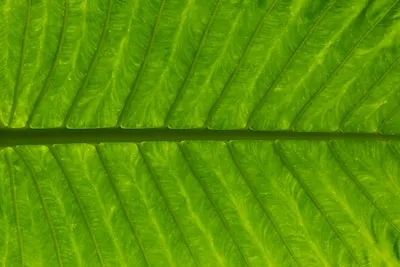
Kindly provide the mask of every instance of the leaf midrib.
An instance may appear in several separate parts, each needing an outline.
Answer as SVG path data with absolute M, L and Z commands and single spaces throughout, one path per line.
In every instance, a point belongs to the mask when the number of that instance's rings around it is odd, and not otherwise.
M 331 140 L 378 141 L 400 141 L 400 134 L 386 134 L 370 132 L 368 133 L 344 132 L 299 132 L 287 130 L 288 131 L 263 131 L 246 129 L 232 130 L 214 130 L 205 128 L 187 129 L 154 128 L 138 129 L 108 128 L 82 129 L 54 128 L 37 129 L 27 128 L 4 128 L 0 130 L 0 147 L 10 147 L 20 145 L 37 145 L 56 144 L 79 143 L 125 142 L 162 141 L 188 141 L 192 140 L 215 141 L 246 140 L 294 140 L 327 141 Z

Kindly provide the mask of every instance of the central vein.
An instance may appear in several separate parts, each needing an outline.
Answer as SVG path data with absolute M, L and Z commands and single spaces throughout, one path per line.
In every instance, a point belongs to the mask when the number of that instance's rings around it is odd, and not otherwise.
M 78 143 L 126 142 L 161 141 L 188 141 L 192 140 L 215 141 L 246 140 L 313 140 L 318 141 L 341 140 L 356 140 L 389 141 L 400 141 L 400 134 L 359 133 L 341 132 L 305 132 L 283 131 L 261 131 L 242 129 L 244 130 L 222 130 L 200 129 L 173 129 L 163 128 L 141 129 L 106 128 L 88 129 L 72 129 L 64 128 L 42 129 L 18 128 L 14 129 L 10 128 L 0 129 L 0 146 L 4 147 L 20 145 L 38 145 L 55 144 Z

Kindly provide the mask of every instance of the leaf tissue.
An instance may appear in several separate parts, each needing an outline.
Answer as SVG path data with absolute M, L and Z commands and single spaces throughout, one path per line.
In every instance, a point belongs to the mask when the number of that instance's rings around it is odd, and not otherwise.
M 176 266 L 181 267 L 200 266 L 302 266 L 306 267 L 339 266 L 400 267 L 400 0 L 0 0 L 0 266 Z

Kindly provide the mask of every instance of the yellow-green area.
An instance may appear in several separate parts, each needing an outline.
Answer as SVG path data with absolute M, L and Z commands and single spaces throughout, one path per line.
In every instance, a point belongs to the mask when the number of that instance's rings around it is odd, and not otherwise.
M 247 266 L 272 267 L 301 266 L 305 267 L 400 266 L 400 0 L 0 0 L 0 267 L 72 266 L 225 267 Z

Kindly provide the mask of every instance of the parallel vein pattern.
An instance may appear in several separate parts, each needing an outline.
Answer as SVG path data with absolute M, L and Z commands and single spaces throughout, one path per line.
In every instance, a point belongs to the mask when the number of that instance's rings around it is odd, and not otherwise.
M 181 145 L 178 145 L 179 149 L 189 168 L 192 175 L 196 178 L 205 194 L 207 198 L 211 203 L 216 212 L 223 223 L 226 230 L 228 231 L 230 238 L 232 238 L 235 244 L 235 246 L 238 250 L 243 261 L 246 265 L 246 266 L 250 266 L 247 260 L 244 256 L 243 252 L 242 252 L 238 242 L 235 239 L 231 230 L 229 227 L 227 222 L 217 207 L 206 188 L 200 179 L 196 176 L 188 158 L 186 153 L 184 149 Z
M 400 173 L 400 162 L 397 154 L 389 154 L 386 144 L 370 144 L 363 142 L 336 141 L 332 142 L 279 141 L 189 142 L 165 143 L 75 145 L 39 146 L 8 148 L 1 151 L 0 171 L 9 169 L 9 179 L 0 180 L 14 187 L 3 205 L 10 205 L 9 213 L 0 213 L 8 218 L 6 227 L 16 229 L 16 234 L 9 237 L 16 246 L 11 246 L 5 251 L 5 259 L 14 266 L 34 264 L 37 258 L 33 257 L 32 242 L 39 246 L 51 240 L 46 252 L 50 258 L 41 257 L 43 262 L 61 266 L 75 262 L 79 265 L 104 266 L 187 266 L 205 266 L 212 261 L 215 266 L 329 266 L 337 264 L 341 266 L 398 266 L 400 260 L 398 242 L 400 221 L 398 204 L 400 181 L 387 175 L 377 162 L 384 160 L 393 173 Z M 49 227 L 41 230 L 42 239 L 28 235 L 26 216 L 32 216 L 22 200 L 30 197 L 30 206 L 45 217 L 40 220 Z M 347 166 L 348 157 L 353 157 L 354 150 L 366 153 Z M 57 200 L 58 184 L 65 184 L 66 192 Z M 391 145 L 393 153 L 398 153 L 399 143 L 395 142 Z M 33 182 L 23 183 L 26 174 L 33 176 Z M 96 203 L 97 194 L 104 196 L 103 204 Z M 307 161 L 311 159 L 321 160 L 311 167 Z M 59 217 L 70 216 L 68 220 L 60 222 Z M 65 227 L 72 227 L 70 232 L 64 232 Z M 53 186 L 45 181 L 52 178 Z M 5 243 L 0 242 L 0 248 L 4 248 Z M 324 165 L 337 166 L 328 169 Z M 389 184 L 392 190 L 386 191 Z
M 227 145 L 230 156 L 231 156 L 235 166 L 238 170 L 239 171 L 241 176 L 250 190 L 252 194 L 257 201 L 259 205 L 267 216 L 273 226 L 274 230 L 276 231 L 285 247 L 287 248 L 291 256 L 296 263 L 297 266 L 301 266 L 297 259 L 294 255 L 294 253 L 283 236 L 280 230 L 276 225 L 276 223 L 273 218 L 269 211 L 264 207 L 254 191 L 245 175 L 242 170 L 239 164 L 234 152 L 229 143 Z
M 315 198 L 315 197 L 309 189 L 304 183 L 299 176 L 294 170 L 292 164 L 289 163 L 286 157 L 283 153 L 281 145 L 277 142 L 274 146 L 275 152 L 278 156 L 284 165 L 291 173 L 298 183 L 299 183 L 310 199 L 315 206 L 328 223 L 343 245 L 343 247 L 347 249 L 353 259 L 357 264 L 357 265 L 362 266 L 358 259 L 354 256 L 352 251 L 348 244 L 343 238 L 341 234 L 337 228 L 331 221 L 321 206 L 321 205 Z
M 107 176 L 110 180 L 110 183 L 117 197 L 119 204 L 120 204 L 124 214 L 125 220 L 129 221 L 129 217 L 128 216 L 125 208 L 121 200 L 121 198 L 117 190 L 113 181 L 112 182 L 113 178 L 111 177 L 111 173 L 109 169 L 106 164 L 105 159 L 100 147 L 96 145 L 96 150 L 99 156 L 102 167 L 103 167 L 107 174 Z M 138 239 L 136 231 L 131 222 L 129 222 L 130 226 L 133 235 L 140 248 L 140 252 L 145 260 L 145 266 L 148 266 L 148 260 L 147 260 L 142 246 L 139 240 Z
M 15 115 L 15 110 L 17 106 L 18 100 L 18 96 L 20 84 L 21 77 L 23 70 L 25 58 L 25 55 L 28 44 L 27 45 L 28 40 L 28 36 L 31 20 L 32 5 L 32 1 L 28 0 L 27 2 L 25 23 L 24 27 L 23 42 L 21 50 L 21 53 L 19 65 L 18 69 L 14 88 L 13 93 L 13 99 L 10 114 L 8 125 L 12 125 L 13 120 Z
M 179 0 L 168 1 L 160 0 L 131 2 L 106 0 L 88 1 L 67 0 L 61 3 L 41 5 L 26 1 L 25 22 L 18 66 L 4 65 L 2 69 L 10 69 L 0 79 L 15 77 L 15 81 L 3 80 L 0 84 L 12 84 L 12 88 L 2 87 L 4 106 L 10 109 L 3 115 L 8 117 L 7 127 L 51 128 L 55 127 L 82 128 L 116 127 L 131 128 L 190 128 L 237 129 L 317 131 L 333 131 L 400 133 L 400 127 L 396 119 L 400 96 L 398 70 L 400 25 L 399 18 L 400 1 L 394 0 L 381 1 L 305 0 L 296 2 L 268 0 L 261 5 L 255 1 L 219 1 L 190 0 L 183 6 Z M 39 19 L 41 8 L 46 19 L 42 20 L 44 30 L 33 29 L 30 25 Z M 0 7 L 12 20 L 14 15 L 8 12 L 8 3 Z M 52 45 L 36 47 L 48 42 Z M 55 8 L 59 13 L 48 13 Z M 10 55 L 6 49 L 4 59 Z
M 325 88 L 334 77 L 338 73 L 342 70 L 349 59 L 351 58 L 358 47 L 368 36 L 375 28 L 390 12 L 394 7 L 398 5 L 399 1 L 395 1 L 385 12 L 381 12 L 383 13 L 361 37 L 354 45 L 346 56 L 328 77 L 322 85 L 318 88 L 301 108 L 296 115 L 293 120 L 291 124 L 291 129 L 296 129 L 296 126 L 302 118 L 311 104 L 312 104 L 315 98 L 318 97 Z
M 20 262 L 21 266 L 24 266 L 24 252 L 22 239 L 20 227 L 20 222 L 17 204 L 16 199 L 16 189 L 13 170 L 9 156 L 6 153 L 5 158 L 9 172 L 10 184 L 12 196 L 13 209 L 15 220 L 16 230 L 18 245 L 20 256 Z
M 82 205 L 78 195 L 72 184 L 70 179 L 61 161 L 61 160 L 56 151 L 53 147 L 49 147 L 49 151 L 54 159 L 57 163 L 64 177 L 67 181 L 69 187 L 80 210 L 80 211 L 83 215 L 85 225 L 88 229 L 91 240 L 92 241 L 95 248 L 95 251 L 99 261 L 100 265 L 101 266 L 105 266 L 103 258 L 99 249 L 99 247 L 93 232 L 89 224 L 89 221 L 86 213 Z
M 108 5 L 105 19 L 101 35 L 95 53 L 92 58 L 86 75 L 82 82 L 81 86 L 77 89 L 76 93 L 68 110 L 66 114 L 63 122 L 63 126 L 67 126 L 71 116 L 74 109 L 78 104 L 81 97 L 85 90 L 96 67 L 98 59 L 104 48 L 103 46 L 107 33 L 112 9 L 114 0 L 108 0 Z
M 323 267 L 337 266 L 400 267 L 400 78 L 400 0 L 82 0 L 3 0 L 0 6 L 0 266 L 213 266 Z

